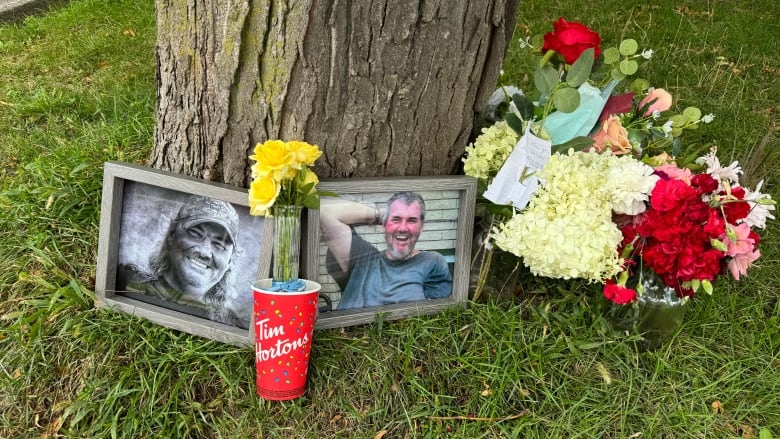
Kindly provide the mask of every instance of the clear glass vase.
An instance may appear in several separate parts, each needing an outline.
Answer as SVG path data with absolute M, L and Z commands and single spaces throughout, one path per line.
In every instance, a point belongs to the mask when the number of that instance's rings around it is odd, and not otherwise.
M 279 205 L 273 207 L 274 234 L 273 249 L 273 268 L 272 270 L 273 280 L 277 282 L 287 282 L 299 280 L 300 254 L 301 214 L 302 210 L 302 206 L 293 206 Z
M 635 303 L 628 305 L 613 305 L 609 313 L 610 319 L 617 328 L 628 331 L 635 331 L 642 335 L 643 339 L 639 344 L 640 348 L 647 350 L 655 350 L 664 345 L 675 333 L 682 323 L 689 299 L 678 297 L 674 289 L 666 285 L 652 269 L 642 267 L 633 282 L 629 281 L 628 286 L 642 292 Z

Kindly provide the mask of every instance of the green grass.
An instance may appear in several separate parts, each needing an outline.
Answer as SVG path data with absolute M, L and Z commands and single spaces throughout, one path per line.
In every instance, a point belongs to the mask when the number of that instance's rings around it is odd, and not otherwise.
M 254 395 L 253 352 L 173 331 L 127 315 L 93 308 L 102 162 L 117 159 L 142 164 L 151 147 L 154 124 L 154 5 L 152 0 L 77 0 L 17 25 L 0 25 L 0 386 L 0 437 L 130 437 L 135 438 L 372 437 L 383 431 L 386 438 L 491 437 L 714 437 L 758 437 L 761 430 L 780 436 L 780 263 L 777 220 L 762 233 L 762 257 L 743 282 L 718 281 L 714 297 L 698 296 L 673 343 L 655 352 L 636 351 L 637 336 L 617 333 L 602 316 L 598 287 L 577 282 L 544 282 L 522 274 L 522 294 L 512 301 L 487 299 L 464 310 L 315 334 L 309 385 L 305 396 L 292 402 L 265 402 Z M 608 42 L 631 36 L 657 51 L 644 76 L 678 96 L 679 106 L 694 105 L 717 118 L 698 134 L 698 141 L 718 143 L 722 157 L 737 159 L 763 143 L 770 154 L 777 154 L 780 89 L 780 19 L 775 1 L 727 2 L 521 1 L 516 37 L 504 65 L 503 83 L 529 88 L 530 57 L 515 44 L 520 35 L 545 32 L 559 15 L 594 26 Z M 764 189 L 779 199 L 777 166 L 765 159 L 760 167 L 769 177 Z

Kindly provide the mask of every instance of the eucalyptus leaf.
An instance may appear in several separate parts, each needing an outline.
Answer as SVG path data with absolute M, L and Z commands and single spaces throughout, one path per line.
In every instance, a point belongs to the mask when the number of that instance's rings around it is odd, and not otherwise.
M 682 114 L 686 117 L 688 121 L 692 122 L 696 122 L 702 118 L 702 114 L 700 109 L 696 107 L 688 107 L 683 110 Z
M 620 70 L 619 66 L 615 67 L 610 70 L 610 75 L 613 80 L 619 81 L 624 80 L 625 76 Z
M 620 62 L 619 68 L 621 73 L 628 76 L 635 74 L 638 70 L 639 64 L 634 60 L 624 60 Z
M 638 48 L 638 44 L 636 40 L 632 39 L 626 39 L 621 42 L 619 48 L 620 54 L 625 56 L 629 56 L 633 55 L 637 52 Z
M 581 54 L 575 62 L 571 66 L 567 74 L 566 79 L 567 83 L 572 87 L 577 87 L 587 81 L 591 73 L 594 61 L 594 48 L 589 48 L 584 51 Z
M 632 91 L 637 95 L 646 90 L 651 86 L 648 80 L 644 78 L 635 78 L 631 83 L 629 87 L 630 91 Z
M 620 53 L 618 49 L 614 47 L 610 47 L 602 52 L 604 58 L 604 62 L 608 64 L 612 64 L 617 63 L 620 59 Z
M 580 98 L 579 93 L 575 88 L 565 87 L 556 91 L 556 92 L 553 96 L 553 102 L 557 110 L 566 113 L 570 113 L 576 110 L 580 104 Z
M 537 89 L 541 94 L 546 95 L 550 94 L 555 88 L 560 80 L 557 71 L 550 64 L 546 64 L 545 66 L 537 68 L 534 77 L 534 82 Z

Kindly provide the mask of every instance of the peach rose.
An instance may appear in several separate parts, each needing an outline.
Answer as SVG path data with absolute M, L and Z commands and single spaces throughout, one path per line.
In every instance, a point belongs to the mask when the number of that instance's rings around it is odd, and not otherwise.
M 603 121 L 597 132 L 592 136 L 594 143 L 590 149 L 601 152 L 608 148 L 616 155 L 626 154 L 632 150 L 632 146 L 628 138 L 628 132 L 623 126 L 619 117 L 613 115 Z
M 653 112 L 658 111 L 659 113 L 668 110 L 672 106 L 672 96 L 666 90 L 659 88 L 651 89 L 646 97 L 639 102 L 639 110 L 652 101 L 655 100 L 647 109 L 644 114 L 644 116 L 650 116 Z

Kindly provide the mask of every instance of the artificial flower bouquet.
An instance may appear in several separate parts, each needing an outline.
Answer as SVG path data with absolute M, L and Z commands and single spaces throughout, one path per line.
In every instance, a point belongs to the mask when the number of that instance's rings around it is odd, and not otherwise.
M 491 243 L 521 258 L 533 275 L 564 279 L 580 278 L 605 285 L 605 296 L 618 304 L 632 303 L 641 292 L 628 287 L 628 278 L 641 275 L 640 266 L 654 270 L 680 296 L 688 297 L 701 287 L 710 292 L 715 277 L 729 270 L 737 280 L 758 257 L 758 237 L 753 228 L 762 228 L 775 206 L 770 196 L 738 185 L 739 164 L 721 167 L 714 151 L 694 161 L 699 152 L 690 145 L 682 149 L 682 134 L 714 119 L 691 106 L 678 113 L 672 112 L 673 97 L 663 89 L 651 87 L 649 81 L 636 77 L 640 61 L 651 58 L 652 50 L 640 50 L 636 41 L 628 38 L 615 47 L 602 50 L 600 36 L 586 26 L 560 18 L 537 44 L 525 43 L 542 57 L 534 75 L 535 92 L 526 94 L 513 87 L 501 87 L 490 100 L 488 112 L 496 111 L 501 101 L 509 102 L 504 111 L 467 149 L 463 172 L 477 178 L 485 189 L 481 199 L 504 209 L 511 203 L 515 209 L 492 231 Z M 491 187 L 506 173 L 529 189 L 522 198 L 491 197 Z M 531 160 L 512 161 L 527 145 L 521 140 L 530 134 L 549 143 L 546 156 L 537 148 Z

